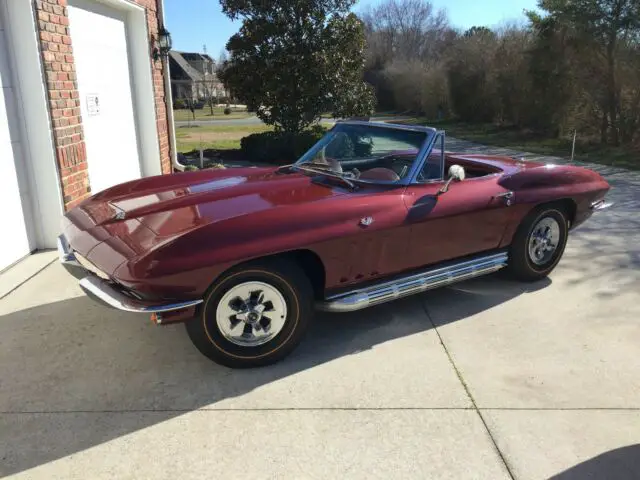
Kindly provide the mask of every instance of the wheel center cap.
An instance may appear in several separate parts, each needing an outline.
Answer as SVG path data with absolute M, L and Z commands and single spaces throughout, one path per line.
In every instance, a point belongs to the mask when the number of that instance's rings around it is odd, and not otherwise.
M 247 322 L 251 324 L 253 324 L 257 323 L 260 319 L 260 317 L 261 317 L 259 313 L 252 311 L 247 314 Z

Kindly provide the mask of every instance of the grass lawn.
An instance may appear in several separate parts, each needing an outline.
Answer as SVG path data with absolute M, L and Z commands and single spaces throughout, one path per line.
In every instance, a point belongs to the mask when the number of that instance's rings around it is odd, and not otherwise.
M 214 107 L 214 113 L 212 117 L 210 108 L 205 106 L 203 109 L 195 110 L 195 120 L 210 120 L 233 119 L 247 118 L 253 115 L 244 109 L 232 109 L 231 115 L 224 115 L 224 107 Z M 176 109 L 174 112 L 174 121 L 186 121 L 193 120 L 193 116 L 191 111 L 187 109 Z
M 189 152 L 193 150 L 199 150 L 202 145 L 202 149 L 231 150 L 240 148 L 240 140 L 249 134 L 273 130 L 273 127 L 267 126 L 263 124 L 256 125 L 211 125 L 192 127 L 176 127 L 176 132 L 177 148 L 179 152 Z
M 545 155 L 569 158 L 571 153 L 571 138 L 545 138 L 528 134 L 513 128 L 500 127 L 492 124 L 470 124 L 452 121 L 436 122 L 418 117 L 401 123 L 428 125 L 445 130 L 449 136 L 487 145 L 493 145 Z M 255 125 L 212 125 L 176 128 L 177 144 L 178 151 L 185 153 L 202 148 L 225 151 L 240 149 L 240 139 L 252 133 L 269 131 L 274 128 L 263 124 Z M 632 169 L 640 169 L 640 152 L 631 148 L 604 146 L 597 144 L 582 143 L 577 140 L 575 156 L 576 160 Z
M 251 134 L 273 130 L 273 126 L 269 126 L 262 124 L 240 125 L 231 125 L 227 124 L 219 125 L 213 125 L 212 124 L 199 126 L 176 126 L 176 137 L 178 151 L 184 153 L 194 150 L 199 150 L 202 145 L 203 149 L 227 150 L 240 149 L 240 140 L 244 137 Z
M 492 124 L 470 124 L 452 121 L 434 122 L 420 117 L 404 123 L 422 124 L 445 130 L 448 136 L 487 145 L 492 145 L 535 153 L 537 154 L 570 158 L 571 154 L 572 138 L 549 138 L 531 134 L 514 128 L 502 127 Z M 576 141 L 575 160 L 632 169 L 640 169 L 640 152 L 630 147 L 615 147 L 583 142 L 578 137 Z

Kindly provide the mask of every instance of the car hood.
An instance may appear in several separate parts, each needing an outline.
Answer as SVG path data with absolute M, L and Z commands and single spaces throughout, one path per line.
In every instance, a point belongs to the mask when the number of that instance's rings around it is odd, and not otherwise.
M 277 168 L 224 168 L 144 178 L 112 187 L 95 195 L 70 211 L 66 215 L 66 228 L 77 241 L 71 243 L 81 254 L 86 255 L 102 241 L 125 243 L 127 252 L 124 257 L 130 258 L 187 232 L 209 224 L 266 210 L 325 200 L 348 192 L 330 184 L 321 184 L 303 173 L 278 173 Z M 80 235 L 83 231 L 91 235 Z
M 277 174 L 273 168 L 265 171 L 231 172 L 226 175 L 213 177 L 186 187 L 153 193 L 153 201 L 147 197 L 120 199 L 114 202 L 115 206 L 130 215 L 140 217 L 141 221 L 159 234 L 255 213 L 265 210 L 319 201 L 346 193 L 345 189 L 314 183 L 311 177 L 300 173 L 286 174 Z M 138 206 L 140 202 L 154 201 L 147 206 Z M 170 212 L 170 217 L 165 216 Z

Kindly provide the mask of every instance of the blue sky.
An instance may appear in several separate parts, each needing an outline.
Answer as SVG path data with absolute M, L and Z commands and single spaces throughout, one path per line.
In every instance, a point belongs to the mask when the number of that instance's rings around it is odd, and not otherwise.
M 230 36 L 237 31 L 240 22 L 232 22 L 222 14 L 219 0 L 164 0 L 166 25 L 172 36 L 174 48 L 178 50 L 202 52 L 203 45 L 207 45 L 207 52 L 216 59 Z M 446 9 L 451 23 L 455 26 L 466 28 L 476 25 L 493 26 L 510 20 L 524 21 L 523 9 L 535 9 L 537 0 L 431 0 L 435 7 Z M 356 12 L 367 5 L 376 5 L 381 0 L 360 0 L 354 8 Z

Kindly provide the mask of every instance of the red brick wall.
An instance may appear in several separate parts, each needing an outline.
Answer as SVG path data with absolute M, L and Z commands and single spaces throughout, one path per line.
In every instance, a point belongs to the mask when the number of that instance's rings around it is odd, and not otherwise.
M 87 157 L 80 108 L 80 102 L 73 53 L 73 47 L 69 31 L 69 20 L 67 14 L 67 0 L 34 0 L 35 10 L 48 92 L 50 112 L 65 208 L 70 209 L 91 194 L 87 166 Z M 161 163 L 163 174 L 171 171 L 164 86 L 163 81 L 162 62 L 152 60 L 153 76 Z M 156 0 L 133 0 L 146 9 L 150 40 L 156 36 L 158 31 L 157 5 Z

